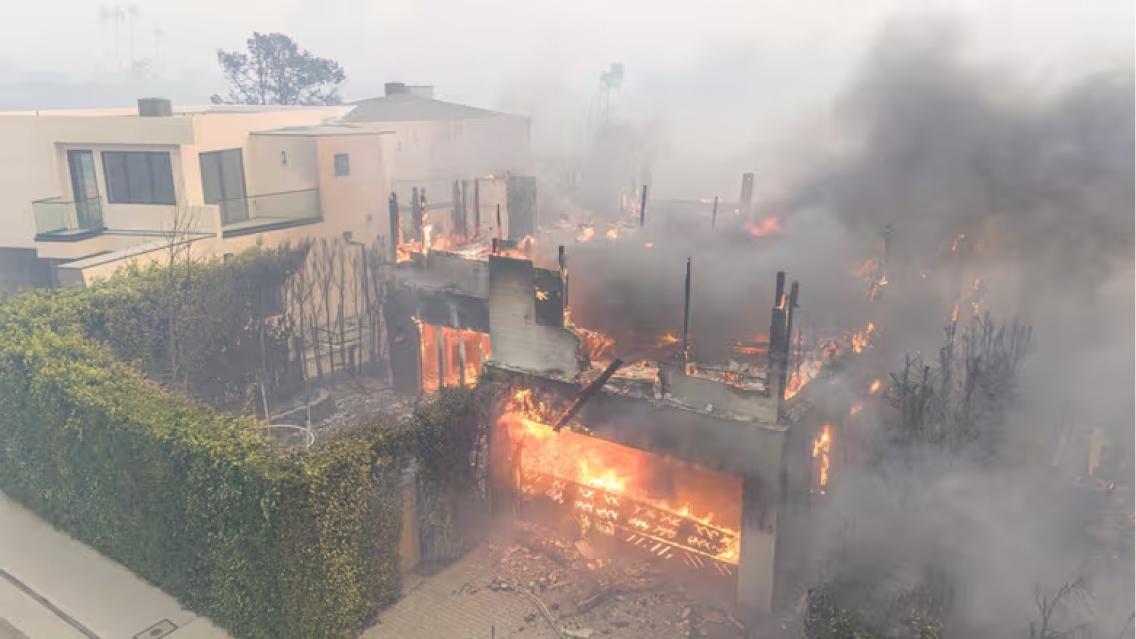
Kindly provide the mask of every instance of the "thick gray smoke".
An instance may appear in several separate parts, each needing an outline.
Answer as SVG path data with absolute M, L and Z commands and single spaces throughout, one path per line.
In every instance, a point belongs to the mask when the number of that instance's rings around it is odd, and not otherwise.
M 1025 362 L 1018 401 L 1009 415 L 1007 452 L 1000 466 L 945 465 L 912 496 L 909 467 L 862 474 L 848 469 L 838 486 L 820 554 L 854 548 L 866 566 L 946 566 L 956 586 L 950 628 L 955 636 L 1027 636 L 1035 584 L 1054 588 L 1064 581 L 1086 576 L 1096 599 L 1090 615 L 1098 632 L 1116 634 L 1131 607 L 1131 551 L 1114 556 L 1115 540 L 1100 542 L 1100 502 L 1120 501 L 1120 513 L 1131 513 L 1131 494 L 1103 494 L 1071 488 L 1066 476 L 1050 471 L 1059 433 L 1103 433 L 1111 471 L 1132 480 L 1134 347 L 1134 90 L 1132 69 L 1105 69 L 1061 86 L 1031 86 L 1009 70 L 970 64 L 956 24 L 906 22 L 885 31 L 836 109 L 837 140 L 799 140 L 821 149 L 819 159 L 780 198 L 758 202 L 758 211 L 782 216 L 784 235 L 751 242 L 736 226 L 710 233 L 706 218 L 665 221 L 657 208 L 645 232 L 620 253 L 585 244 L 570 249 L 576 317 L 595 328 L 659 333 L 681 328 L 682 270 L 686 255 L 695 257 L 695 345 L 700 355 L 729 355 L 713 348 L 765 330 L 774 271 L 784 268 L 803 282 L 803 320 L 819 327 L 859 328 L 867 318 L 881 328 L 874 355 L 878 378 L 899 367 L 904 352 L 934 353 L 955 303 L 964 323 L 976 307 L 1004 322 L 1015 318 L 1034 327 L 1034 351 Z M 868 302 L 850 271 L 867 257 L 882 257 L 881 234 L 890 225 L 893 239 L 886 269 L 889 284 L 878 301 Z M 1087 474 L 1087 460 L 1081 458 L 1066 473 Z
M 976 279 L 981 278 L 981 307 L 1003 319 L 1018 318 L 1034 327 L 1036 349 L 1023 371 L 1021 394 L 1010 418 L 1010 448 L 997 468 L 962 464 L 928 478 L 910 478 L 911 467 L 886 468 L 884 473 L 851 473 L 835 495 L 829 539 L 854 548 L 864 565 L 937 566 L 950 572 L 956 585 L 950 634 L 961 636 L 1025 636 L 1035 612 L 1033 590 L 1038 583 L 1054 590 L 1061 582 L 1084 576 L 1096 599 L 1073 616 L 1101 636 L 1115 636 L 1131 608 L 1131 527 L 1119 526 L 1129 546 L 1100 533 L 1103 501 L 1118 500 L 1120 513 L 1131 514 L 1131 497 L 1076 489 L 1049 469 L 1059 430 L 1085 435 L 1094 428 L 1106 435 L 1112 471 L 1130 483 L 1133 427 L 1133 334 L 1134 98 L 1132 69 L 1106 70 L 1042 95 L 1005 73 L 969 67 L 953 27 L 910 23 L 886 32 L 841 106 L 841 120 L 852 147 L 802 182 L 789 208 L 828 210 L 852 235 L 869 235 L 890 224 L 894 230 L 888 273 L 896 290 L 880 304 L 883 348 L 895 350 L 933 349 L 947 307 L 960 301 L 965 319 Z M 1087 459 L 1067 470 L 1086 475 Z

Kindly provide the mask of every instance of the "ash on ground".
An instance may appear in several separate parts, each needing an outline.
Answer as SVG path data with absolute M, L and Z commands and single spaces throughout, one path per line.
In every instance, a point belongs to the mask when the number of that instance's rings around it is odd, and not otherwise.
M 474 594 L 485 589 L 527 600 L 533 609 L 524 619 L 534 630 L 550 631 L 566 638 L 598 638 L 627 639 L 649 637 L 684 639 L 696 638 L 739 639 L 745 637 L 745 627 L 731 614 L 729 603 L 714 605 L 701 600 L 697 594 L 650 562 L 599 556 L 586 541 L 568 540 L 543 527 L 531 524 L 520 524 L 512 531 L 496 535 L 475 552 L 484 555 L 487 567 L 483 580 L 462 583 L 454 592 L 455 597 Z

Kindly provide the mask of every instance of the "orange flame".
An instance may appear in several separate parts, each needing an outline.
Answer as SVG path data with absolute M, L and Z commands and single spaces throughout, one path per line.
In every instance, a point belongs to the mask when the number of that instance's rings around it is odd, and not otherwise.
M 812 457 L 819 460 L 819 485 L 822 487 L 827 485 L 829 479 L 830 457 L 829 459 L 832 440 L 832 432 L 830 424 L 824 424 L 818 437 L 814 440 Z
M 656 545 L 651 549 L 664 560 L 675 547 L 736 566 L 740 556 L 740 513 L 741 485 L 737 478 L 628 447 L 567 429 L 557 432 L 549 425 L 556 411 L 535 399 L 532 389 L 520 389 L 507 399 L 497 423 L 517 451 L 518 466 L 515 475 L 521 495 L 543 496 L 571 508 L 582 531 L 613 535 L 618 529 L 629 536 L 628 541 L 643 535 Z M 658 477 L 671 477 L 666 497 L 656 494 Z M 695 532 L 687 539 L 678 535 L 684 519 Z M 569 498 L 568 482 L 578 485 L 574 501 Z M 625 498 L 641 506 L 620 503 Z M 724 514 L 716 518 L 714 509 Z
M 745 225 L 746 230 L 754 237 L 763 237 L 778 234 L 782 232 L 781 222 L 779 217 L 772 215 L 764 218 L 757 222 L 747 221 Z
M 874 395 L 879 391 L 882 385 L 881 380 L 877 379 L 870 383 L 869 390 L 869 394 Z
M 870 346 L 871 336 L 875 331 L 874 323 L 869 322 L 864 331 L 859 331 L 852 334 L 851 338 L 852 348 L 855 353 L 860 353 Z

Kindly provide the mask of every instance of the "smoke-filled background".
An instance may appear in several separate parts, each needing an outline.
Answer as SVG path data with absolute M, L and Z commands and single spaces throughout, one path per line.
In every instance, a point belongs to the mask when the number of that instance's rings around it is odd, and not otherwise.
M 595 220 L 597 238 L 613 220 L 629 221 L 614 242 L 593 239 L 570 247 L 572 316 L 585 325 L 620 336 L 681 332 L 685 257 L 694 261 L 692 338 L 697 357 L 720 361 L 731 356 L 729 345 L 768 331 L 774 271 L 783 268 L 802 283 L 801 328 L 829 337 L 873 323 L 880 329 L 861 373 L 886 379 L 909 353 L 933 362 L 955 307 L 962 327 L 988 312 L 996 322 L 1018 321 L 1033 327 L 1033 338 L 1013 391 L 1002 398 L 1007 412 L 979 426 L 1004 431 L 994 460 L 922 450 L 918 465 L 886 457 L 867 469 L 847 466 L 820 525 L 817 580 L 852 577 L 853 587 L 898 588 L 941 571 L 951 585 L 947 626 L 952 636 L 1025 636 L 1038 614 L 1034 596 L 1081 577 L 1089 594 L 1064 611 L 1064 623 L 1104 636 L 1129 635 L 1124 623 L 1132 608 L 1131 493 L 1134 405 L 1134 98 L 1133 67 L 1106 65 L 1051 82 L 1032 80 L 1019 66 L 974 60 L 965 21 L 913 17 L 891 22 L 880 33 L 823 121 L 808 129 L 788 128 L 776 148 L 794 149 L 784 163 L 758 172 L 753 220 L 777 216 L 781 231 L 755 238 L 733 211 L 739 173 L 729 174 L 717 230 L 710 230 L 709 205 L 648 204 L 646 229 L 637 231 L 637 217 L 562 205 L 566 220 Z M 611 165 L 613 140 L 626 156 L 621 167 L 629 180 L 643 174 L 643 164 L 681 164 L 681 149 L 662 159 L 650 123 L 630 121 L 611 133 L 598 128 L 596 145 Z M 1084 459 L 1062 460 L 1071 440 L 1103 437 L 1108 476 L 1128 486 L 1105 495 L 1075 487 L 1087 472 Z M 882 236 L 891 232 L 890 258 L 868 277 L 889 279 L 875 300 L 869 301 L 862 263 L 883 257 Z M 859 419 L 868 430 L 882 431 L 889 416 L 886 402 L 876 402 Z M 1101 533 L 1102 518 L 1119 501 L 1121 539 Z M 707 199 L 719 183 L 709 180 L 686 196 Z M 863 388 L 847 388 L 848 397 L 865 394 Z M 655 174 L 652 189 L 668 189 Z

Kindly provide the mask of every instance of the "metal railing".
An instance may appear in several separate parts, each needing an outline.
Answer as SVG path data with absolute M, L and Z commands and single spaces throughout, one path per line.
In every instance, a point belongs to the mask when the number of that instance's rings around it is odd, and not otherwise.
M 72 201 L 63 200 L 60 196 L 33 201 L 33 213 L 37 236 L 69 236 L 104 229 L 101 198 Z

